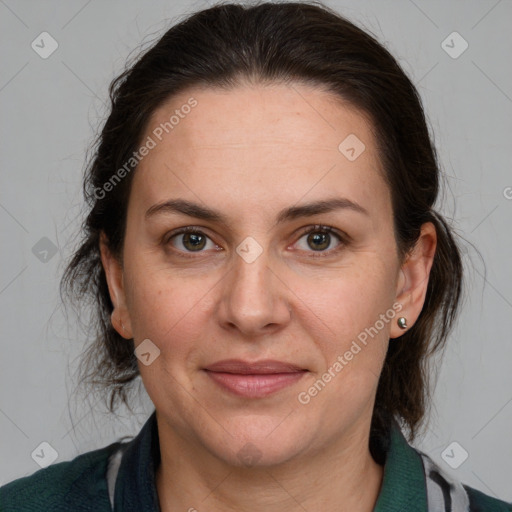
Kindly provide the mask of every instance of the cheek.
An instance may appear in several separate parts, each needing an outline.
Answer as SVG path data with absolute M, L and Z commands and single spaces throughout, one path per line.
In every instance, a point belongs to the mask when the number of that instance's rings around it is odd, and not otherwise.
M 193 339 L 200 326 L 198 317 L 201 313 L 201 301 L 207 290 L 212 287 L 206 278 L 201 281 L 181 279 L 165 270 L 151 270 L 149 266 L 145 266 L 145 272 L 140 272 L 135 266 L 127 275 L 127 303 L 134 335 L 136 341 L 148 338 L 160 346 L 167 345 L 175 339 L 186 340 Z
M 393 307 L 392 278 L 393 274 L 385 264 L 373 259 L 372 263 L 358 268 L 352 267 L 337 278 L 332 280 L 321 290 L 307 286 L 303 281 L 303 288 L 296 293 L 308 298 L 308 305 L 310 310 L 307 314 L 309 325 L 319 325 L 318 331 L 314 337 L 318 352 L 321 356 L 323 366 L 316 368 L 318 373 L 312 376 L 307 386 L 304 391 L 323 396 L 316 402 L 319 407 L 327 406 L 333 400 L 340 401 L 356 410 L 366 407 L 378 382 L 382 365 L 386 355 L 389 337 L 389 330 L 396 313 Z M 324 393 L 324 384 L 328 391 Z
M 373 258 L 367 264 L 359 266 L 348 266 L 340 270 L 338 274 L 327 280 L 319 280 L 315 283 L 308 279 L 296 279 L 293 287 L 294 293 L 304 302 L 304 311 L 310 311 L 311 323 L 315 317 L 319 325 L 323 326 L 323 330 L 327 338 L 348 341 L 376 323 L 382 314 L 386 313 L 393 305 L 394 294 L 393 273 L 387 265 Z M 385 330 L 380 326 L 379 330 L 387 331 L 389 320 L 385 325 Z

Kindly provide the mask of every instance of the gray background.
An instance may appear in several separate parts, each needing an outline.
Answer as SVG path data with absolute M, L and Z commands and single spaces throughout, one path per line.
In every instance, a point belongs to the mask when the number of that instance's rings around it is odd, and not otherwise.
M 2 237 L 0 280 L 1 349 L 0 370 L 0 446 L 2 463 L 0 485 L 40 469 L 30 454 L 45 440 L 58 452 L 58 462 L 70 459 L 83 452 L 105 446 L 121 436 L 136 433 L 153 408 L 144 391 L 134 405 L 135 414 L 122 410 L 117 418 L 96 410 L 99 396 L 77 396 L 74 372 L 85 339 L 72 315 L 67 319 L 59 303 L 58 281 L 75 242 L 74 238 L 82 213 L 81 180 L 85 151 L 104 115 L 108 84 L 122 69 L 128 54 L 142 43 L 162 34 L 169 24 L 196 9 L 208 6 L 208 2 L 135 1 L 28 1 L 0 0 L 1 76 L 0 80 L 1 150 L 0 226 Z M 465 256 L 469 288 L 464 310 L 441 363 L 429 428 L 416 445 L 460 480 L 491 495 L 512 501 L 512 343 L 512 236 L 512 176 L 510 163 L 512 135 L 512 74 L 510 69 L 512 4 L 511 0 L 449 1 L 394 0 L 390 1 L 332 1 L 326 3 L 373 33 L 392 51 L 418 86 L 428 114 L 447 179 L 443 210 L 455 223 L 456 230 L 479 249 L 482 257 L 466 243 Z M 456 470 L 449 467 L 440 455 L 454 440 L 470 454 Z M 30 45 L 45 30 L 60 46 L 49 58 L 43 60 Z M 457 58 L 450 57 L 440 44 L 455 30 L 467 41 L 469 48 Z M 447 39 L 453 53 L 462 49 L 461 40 Z

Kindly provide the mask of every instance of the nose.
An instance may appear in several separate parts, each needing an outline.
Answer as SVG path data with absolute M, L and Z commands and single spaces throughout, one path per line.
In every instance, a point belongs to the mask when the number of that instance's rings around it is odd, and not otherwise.
M 291 308 L 288 301 L 290 292 L 283 279 L 270 265 L 268 251 L 264 250 L 254 261 L 247 260 L 238 254 L 233 254 L 233 261 L 231 270 L 224 281 L 220 306 L 218 311 L 221 324 L 226 330 L 237 331 L 247 337 L 255 337 L 276 332 L 288 324 L 291 318 Z

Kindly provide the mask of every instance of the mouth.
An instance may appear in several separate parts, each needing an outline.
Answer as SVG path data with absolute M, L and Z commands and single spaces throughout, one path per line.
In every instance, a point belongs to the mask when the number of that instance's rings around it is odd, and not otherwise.
M 298 382 L 308 370 L 302 368 L 293 364 L 274 360 L 264 360 L 251 363 L 235 359 L 216 362 L 203 369 L 209 378 L 223 390 L 242 397 L 251 398 L 260 398 L 268 396 L 277 392 Z

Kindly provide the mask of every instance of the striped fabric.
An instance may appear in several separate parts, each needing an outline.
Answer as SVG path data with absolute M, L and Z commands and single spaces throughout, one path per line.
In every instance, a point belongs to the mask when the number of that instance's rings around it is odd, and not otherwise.
M 502 506 L 490 504 L 489 498 L 478 491 L 465 486 L 460 482 L 456 480 L 439 466 L 426 454 L 407 445 L 406 449 L 415 452 L 420 456 L 423 467 L 423 474 L 427 499 L 428 512 L 485 512 L 512 511 L 512 504 L 509 508 L 502 502 Z M 123 453 L 126 448 L 126 444 L 121 444 L 117 450 L 110 455 L 106 477 L 108 486 L 110 503 L 114 512 L 114 495 L 115 485 Z M 385 469 L 388 473 L 394 469 L 388 464 Z M 410 510 L 419 510 L 419 505 L 415 504 Z M 401 438 L 402 444 L 406 442 L 402 435 L 395 438 Z M 391 446 L 396 450 L 396 440 Z M 391 510 L 388 504 L 385 508 Z
M 155 410 L 137 436 L 128 442 L 116 442 L 106 447 L 79 455 L 75 459 L 55 464 L 0 487 L 0 512 L 159 512 L 159 500 L 156 487 L 156 471 L 160 462 L 160 449 Z M 428 456 L 408 444 L 398 425 L 394 423 L 389 431 L 379 436 L 372 436 L 373 454 L 379 463 L 385 465 L 382 486 L 373 512 L 512 512 L 512 505 L 464 485 L 454 480 Z
M 429 456 L 422 452 L 418 452 L 422 459 L 424 470 L 427 494 L 428 508 L 428 512 L 479 512 L 495 510 L 512 510 L 512 505 L 501 508 L 488 507 L 482 501 L 483 494 L 462 484 L 462 483 L 454 479 L 446 472 L 433 462 Z
M 428 455 L 420 452 L 424 468 L 426 483 L 428 507 L 429 512 L 473 512 L 474 508 L 470 508 L 470 501 L 467 492 L 461 483 L 452 479 L 449 475 L 436 465 Z

